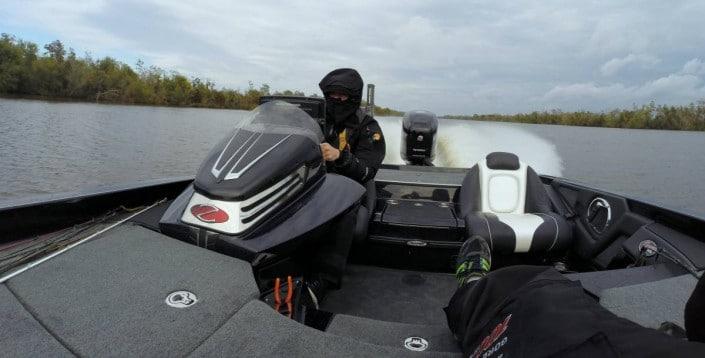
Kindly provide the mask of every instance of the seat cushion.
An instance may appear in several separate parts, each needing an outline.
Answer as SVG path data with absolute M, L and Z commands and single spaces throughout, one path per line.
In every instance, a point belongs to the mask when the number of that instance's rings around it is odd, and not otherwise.
M 563 217 L 555 213 L 515 214 L 500 214 L 473 212 L 465 216 L 467 236 L 479 235 L 487 239 L 493 252 L 504 253 L 547 252 L 562 250 L 568 246 L 571 236 L 570 227 Z

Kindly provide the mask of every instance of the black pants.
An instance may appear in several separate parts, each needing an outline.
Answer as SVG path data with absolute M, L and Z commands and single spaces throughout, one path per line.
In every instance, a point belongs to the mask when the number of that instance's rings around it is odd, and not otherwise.
M 329 240 L 324 241 L 314 254 L 313 261 L 317 271 L 319 271 L 328 289 L 329 288 L 337 289 L 341 287 L 342 281 L 353 240 L 358 239 L 365 239 L 367 233 L 367 229 L 376 201 L 376 190 L 374 180 L 370 179 L 365 185 L 367 190 L 365 196 L 361 199 L 361 203 L 352 208 L 333 223 L 330 230 Z
M 545 357 L 549 356 L 572 357 L 683 357 L 705 357 L 705 344 L 681 340 L 652 329 L 645 328 L 625 319 L 620 318 L 603 308 L 593 299 L 585 293 L 579 283 L 568 280 L 552 268 L 533 266 L 514 266 L 492 272 L 482 279 L 468 284 L 458 289 L 445 309 L 449 326 L 467 357 Z
M 356 208 L 338 217 L 330 226 L 328 230 L 325 238 L 316 249 L 312 256 L 308 257 L 310 261 L 312 271 L 319 273 L 324 282 L 326 288 L 338 289 L 341 285 L 353 239 L 353 229 L 355 225 L 357 211 Z

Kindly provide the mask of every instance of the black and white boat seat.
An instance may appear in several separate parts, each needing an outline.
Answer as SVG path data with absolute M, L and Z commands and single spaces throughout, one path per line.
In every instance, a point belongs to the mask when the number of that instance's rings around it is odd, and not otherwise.
M 552 211 L 552 206 L 542 182 L 533 169 L 522 162 L 513 153 L 493 152 L 470 169 L 455 197 L 459 210 L 459 216 L 465 219 L 468 238 L 471 235 L 480 235 L 487 239 L 493 252 L 505 253 L 547 252 L 562 250 L 568 246 L 571 240 L 571 228 L 562 216 Z

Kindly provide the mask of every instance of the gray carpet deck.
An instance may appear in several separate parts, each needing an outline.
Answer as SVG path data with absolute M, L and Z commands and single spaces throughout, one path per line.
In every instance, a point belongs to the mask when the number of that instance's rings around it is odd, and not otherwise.
M 75 355 L 92 357 L 115 356 L 129 357 L 136 356 L 161 357 L 186 356 L 275 356 L 298 357 L 323 356 L 361 357 L 458 356 L 453 352 L 412 352 L 401 347 L 398 342 L 376 341 L 346 334 L 342 328 L 335 334 L 320 331 L 297 323 L 279 314 L 257 299 L 258 291 L 248 263 L 172 239 L 134 224 L 125 224 L 12 278 L 0 287 L 0 356 L 62 357 Z M 178 290 L 188 290 L 198 296 L 198 302 L 189 308 L 181 309 L 166 306 L 165 299 L 168 294 Z M 409 272 L 398 277 L 411 286 L 440 288 L 437 283 L 423 283 L 436 277 L 418 277 Z M 420 332 L 432 339 L 432 346 L 441 341 L 436 333 Z M 352 327 L 350 322 L 341 326 Z
M 252 301 L 245 306 L 230 320 L 193 353 L 192 357 L 379 357 L 458 357 L 458 353 L 436 352 L 416 352 L 400 348 L 371 344 L 313 329 L 299 324 L 275 312 L 267 305 L 259 301 Z
M 364 317 L 385 321 L 431 325 L 446 325 L 445 314 L 443 310 L 457 287 L 457 282 L 452 274 L 420 272 L 389 269 L 355 265 L 349 265 L 343 281 L 342 289 L 329 293 L 320 308 L 331 312 Z
M 460 353 L 460 348 L 458 343 L 454 338 L 447 325 L 424 325 L 382 321 L 360 317 L 339 314 L 335 316 L 325 332 L 333 334 L 353 338 L 360 341 L 377 345 L 396 347 L 402 347 L 405 339 L 409 337 L 420 337 L 425 339 L 429 344 L 428 351 L 447 352 L 451 352 Z
M 72 357 L 73 355 L 62 344 L 49 334 L 40 323 L 31 316 L 24 308 L 14 295 L 9 291 L 5 285 L 0 285 L 0 328 L 0 356 L 11 357 Z
M 279 314 L 257 299 L 258 290 L 248 263 L 172 239 L 153 231 L 131 224 L 123 224 L 88 242 L 14 277 L 0 286 L 0 356 L 148 356 L 152 357 L 193 356 L 274 356 L 299 357 L 322 356 L 360 357 L 459 356 L 458 349 L 446 326 L 443 308 L 457 287 L 453 275 L 387 269 L 350 265 L 341 290 L 332 292 L 322 305 L 323 309 L 337 313 L 326 332 L 301 325 Z M 674 278 L 603 290 L 601 303 L 619 315 L 652 328 L 665 320 L 682 324 L 683 305 L 697 281 L 688 275 Z M 191 307 L 179 309 L 167 306 L 164 301 L 168 293 L 185 289 L 196 294 L 200 302 Z M 429 352 L 412 352 L 401 347 L 404 338 L 419 335 L 430 342 Z
M 673 322 L 684 328 L 684 308 L 697 283 L 697 279 L 688 274 L 681 276 L 629 286 L 612 288 L 603 291 L 600 304 L 618 316 L 628 319 L 643 326 L 651 328 L 657 328 L 664 322 Z
M 600 298 L 604 290 L 617 287 L 628 286 L 660 280 L 685 274 L 685 270 L 671 263 L 660 263 L 654 265 L 612 270 L 566 274 L 565 277 L 574 281 L 579 281 L 585 290 Z
M 77 247 L 9 280 L 7 286 L 37 320 L 50 332 L 61 339 L 71 351 L 83 356 L 179 356 L 194 349 L 214 332 L 240 308 L 259 294 L 248 263 L 175 240 L 141 227 L 132 225 L 122 225 L 91 241 Z M 168 294 L 178 290 L 187 290 L 196 294 L 199 300 L 194 306 L 184 309 L 169 307 L 164 302 Z M 31 346 L 26 347 L 35 356 L 43 356 L 34 352 Z

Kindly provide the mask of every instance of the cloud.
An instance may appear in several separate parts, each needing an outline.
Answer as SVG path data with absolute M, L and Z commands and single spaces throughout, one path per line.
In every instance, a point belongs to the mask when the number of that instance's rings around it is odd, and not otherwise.
M 705 62 L 704 62 L 698 58 L 694 58 L 689 61 L 683 66 L 682 73 L 687 74 L 699 76 L 705 75 Z
M 623 107 L 627 104 L 645 104 L 651 101 L 659 103 L 686 104 L 705 98 L 705 81 L 702 76 L 705 72 L 705 64 L 697 58 L 689 61 L 684 65 L 683 69 L 665 76 L 639 84 L 630 86 L 622 83 L 614 83 L 601 85 L 594 82 L 577 83 L 564 85 L 558 85 L 552 88 L 537 100 L 545 103 L 560 104 L 559 108 L 570 110 L 582 109 L 593 110 L 600 110 Z
M 437 4 L 419 0 L 361 1 L 290 1 L 285 4 L 269 0 L 241 2 L 222 0 L 203 0 L 196 2 L 176 2 L 168 0 L 87 0 L 79 2 L 64 0 L 4 0 L 0 28 L 21 38 L 36 33 L 50 34 L 80 52 L 91 51 L 95 57 L 109 55 L 131 64 L 140 57 L 148 64 L 215 81 L 216 85 L 243 89 L 250 81 L 269 84 L 274 89 L 299 89 L 311 94 L 317 92 L 317 82 L 326 72 L 338 66 L 356 67 L 367 82 L 377 84 L 377 103 L 404 110 L 426 109 L 441 113 L 511 113 L 553 108 L 584 108 L 627 107 L 651 98 L 660 103 L 682 103 L 702 94 L 705 24 L 701 20 L 705 2 L 694 0 L 673 3 L 651 0 L 634 3 L 614 1 L 605 3 L 578 2 L 568 6 L 526 0 L 480 3 L 452 0 Z
M 603 76 L 612 76 L 616 74 L 625 67 L 631 65 L 635 65 L 644 68 L 652 67 L 659 63 L 659 59 L 653 56 L 644 54 L 638 55 L 630 54 L 622 58 L 614 58 L 606 62 L 599 68 Z

